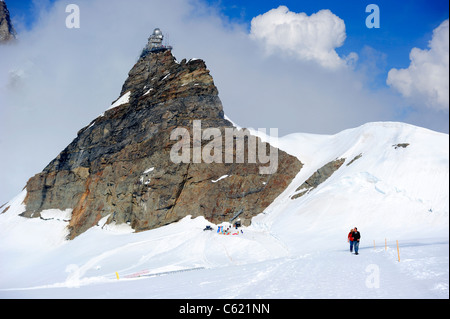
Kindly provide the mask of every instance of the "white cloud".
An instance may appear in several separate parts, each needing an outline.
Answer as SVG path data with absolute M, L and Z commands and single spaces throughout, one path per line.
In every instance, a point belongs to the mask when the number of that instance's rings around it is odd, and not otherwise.
M 417 48 L 413 48 L 410 53 L 410 66 L 406 69 L 391 69 L 388 74 L 387 84 L 399 91 L 404 96 L 417 106 L 424 106 L 438 110 L 449 111 L 449 20 L 447 19 L 438 27 L 433 31 L 433 35 L 429 45 L 429 49 L 425 50 Z
M 305 13 L 296 13 L 291 11 L 285 6 L 280 6 L 254 18 L 251 22 L 251 37 L 263 43 L 268 53 L 278 53 L 283 52 L 305 61 L 314 61 L 327 68 L 336 68 L 340 66 L 345 65 L 347 61 L 352 62 L 356 59 L 356 53 L 352 53 L 348 57 L 343 59 L 336 53 L 335 49 L 343 45 L 346 38 L 345 22 L 329 10 L 322 10 L 308 17 Z

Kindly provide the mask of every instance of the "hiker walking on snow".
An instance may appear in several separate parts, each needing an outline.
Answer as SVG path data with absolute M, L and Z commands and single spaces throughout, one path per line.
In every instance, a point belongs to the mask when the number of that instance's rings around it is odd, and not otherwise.
M 351 229 L 348 235 L 348 241 L 350 244 L 350 251 L 352 254 L 353 250 L 353 235 L 352 237 L 354 230 L 355 229 Z
M 357 229 L 357 227 L 355 227 L 353 232 L 352 235 L 354 243 L 353 244 L 355 250 L 355 254 L 358 255 L 359 246 L 360 242 L 360 233 Z

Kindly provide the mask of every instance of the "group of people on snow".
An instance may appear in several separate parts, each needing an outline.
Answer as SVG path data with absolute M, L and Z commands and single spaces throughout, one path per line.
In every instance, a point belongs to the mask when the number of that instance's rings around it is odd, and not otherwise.
M 360 233 L 357 229 L 357 227 L 353 227 L 355 228 L 351 229 L 348 235 L 348 241 L 350 244 L 350 252 L 353 252 L 353 248 L 355 251 L 355 255 L 358 255 L 360 239 L 361 237 Z
M 225 229 L 224 226 L 219 226 L 217 233 L 225 235 L 239 235 L 239 231 L 237 226 L 234 226 L 235 230 L 234 232 L 231 226 L 230 226 Z M 240 229 L 240 233 L 243 234 L 243 231 L 241 230 Z

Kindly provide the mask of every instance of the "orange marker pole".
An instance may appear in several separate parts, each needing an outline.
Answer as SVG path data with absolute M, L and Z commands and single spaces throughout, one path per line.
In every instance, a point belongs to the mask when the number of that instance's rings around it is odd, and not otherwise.
M 387 250 L 387 239 L 385 237 L 385 250 Z
M 398 241 L 397 239 L 396 243 L 397 241 L 397 245 L 398 257 L 398 261 L 400 262 L 399 246 Z

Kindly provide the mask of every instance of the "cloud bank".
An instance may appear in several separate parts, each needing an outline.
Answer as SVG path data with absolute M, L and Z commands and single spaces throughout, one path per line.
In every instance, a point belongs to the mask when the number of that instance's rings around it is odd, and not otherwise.
M 446 20 L 433 31 L 433 36 L 429 43 L 429 49 L 424 50 L 417 48 L 413 48 L 410 53 L 410 58 L 411 62 L 409 67 L 405 69 L 391 69 L 388 74 L 387 84 L 399 91 L 402 95 L 411 100 L 413 104 L 419 107 L 425 107 L 448 112 L 449 108 L 449 20 Z

